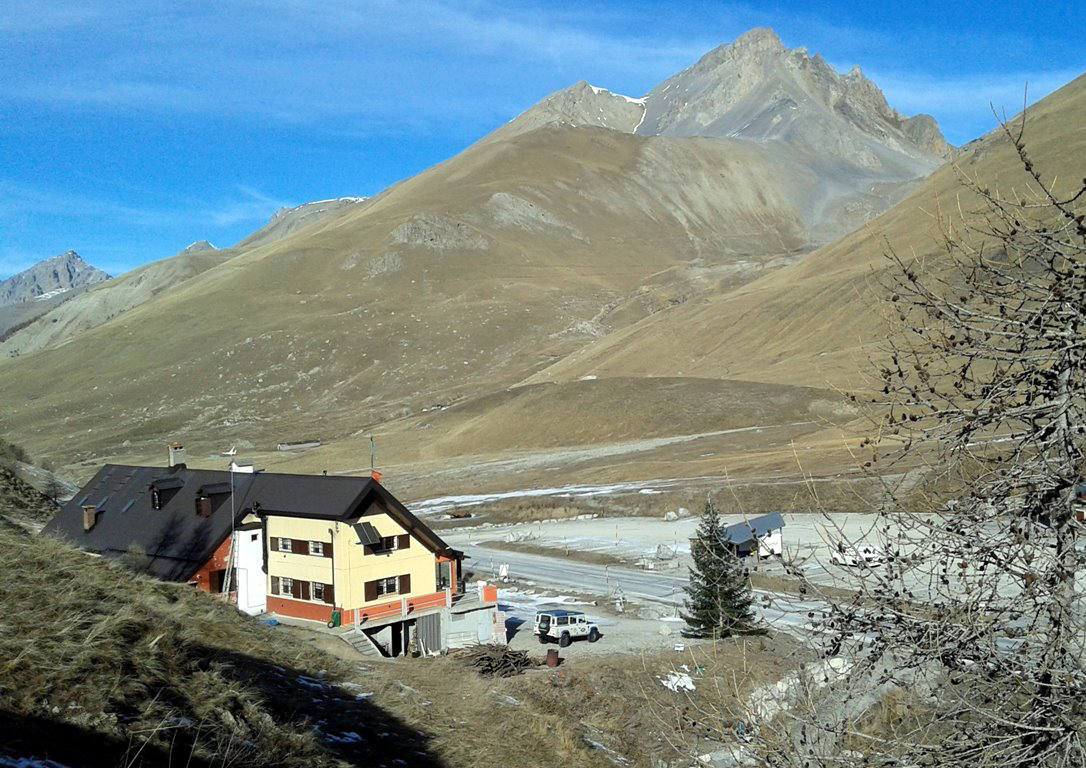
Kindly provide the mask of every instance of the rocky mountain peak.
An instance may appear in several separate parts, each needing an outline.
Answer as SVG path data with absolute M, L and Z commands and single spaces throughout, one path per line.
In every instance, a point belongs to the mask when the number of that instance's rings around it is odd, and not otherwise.
M 636 132 L 645 135 L 742 138 L 760 141 L 781 140 L 822 153 L 828 151 L 846 160 L 858 157 L 867 168 L 889 164 L 915 166 L 916 175 L 923 175 L 949 155 L 944 141 L 931 135 L 928 123 L 920 144 L 913 143 L 914 134 L 902 130 L 906 119 L 890 107 L 880 89 L 857 66 L 842 76 L 819 55 L 811 56 L 805 48 L 786 49 L 772 29 L 756 29 L 706 54 L 693 66 L 660 84 L 645 97 L 646 113 Z
M 582 80 L 570 86 L 552 94 L 511 121 L 492 135 L 503 139 L 549 125 L 566 125 L 578 127 L 601 127 L 628 133 L 634 132 L 645 113 L 644 101 L 617 94 Z
M 179 253 L 184 254 L 188 254 L 219 250 L 218 248 L 206 240 L 201 239 L 190 244 Z
M 782 42 L 777 34 L 772 28 L 763 27 L 752 29 L 740 36 L 729 46 L 720 46 L 721 48 L 730 47 L 739 53 L 752 53 L 781 52 L 785 50 Z
M 39 262 L 31 267 L 0 282 L 0 306 L 46 298 L 75 289 L 83 288 L 98 282 L 110 279 L 110 275 L 88 264 L 72 249 L 61 254 Z

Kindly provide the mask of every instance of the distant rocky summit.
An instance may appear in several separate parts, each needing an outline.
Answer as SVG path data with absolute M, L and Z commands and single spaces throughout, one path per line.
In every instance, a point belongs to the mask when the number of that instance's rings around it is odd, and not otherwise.
M 84 288 L 111 278 L 109 274 L 88 264 L 73 249 L 64 253 L 42 261 L 0 282 L 0 307 L 47 298 L 76 289 Z
M 618 95 L 582 81 L 545 99 L 494 134 L 501 137 L 534 130 L 544 125 L 595 126 L 645 136 L 720 138 L 759 142 L 780 141 L 820 158 L 828 157 L 864 168 L 906 176 L 923 176 L 950 156 L 951 150 L 933 118 L 925 114 L 907 118 L 889 106 L 882 92 L 856 68 L 844 75 L 839 74 L 819 55 L 810 56 L 806 48 L 786 49 L 772 29 L 760 27 L 706 54 L 693 66 L 664 81 L 641 99 Z

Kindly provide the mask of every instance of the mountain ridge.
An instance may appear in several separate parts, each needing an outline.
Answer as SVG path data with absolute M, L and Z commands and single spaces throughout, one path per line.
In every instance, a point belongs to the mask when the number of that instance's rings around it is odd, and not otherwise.
M 581 81 L 561 100 L 548 99 L 457 155 L 366 200 L 344 205 L 279 237 L 206 254 L 218 261 L 103 323 L 0 364 L 0 398 L 13 404 L 2 425 L 37 453 L 63 462 L 156 457 L 162 440 L 181 439 L 199 452 L 237 443 L 271 466 L 296 460 L 261 448 L 317 434 L 335 456 L 350 456 L 359 436 L 377 431 L 394 463 L 446 462 L 452 457 L 526 449 L 535 435 L 551 447 L 664 435 L 723 420 L 729 430 L 745 430 L 767 413 L 764 401 L 784 403 L 803 425 L 835 411 L 833 392 L 785 382 L 764 399 L 707 365 L 695 372 L 669 352 L 647 352 L 635 377 L 626 377 L 619 389 L 581 367 L 574 386 L 560 373 L 607 343 L 634 336 L 639 324 L 660 325 L 792 263 L 869 219 L 915 189 L 934 153 L 897 151 L 906 127 L 923 136 L 924 120 L 889 128 L 885 157 L 899 159 L 876 168 L 776 138 L 641 135 L 634 132 L 644 104 Z M 841 124 L 841 134 L 860 135 L 847 118 L 820 102 L 811 115 Z M 62 446 L 35 428 L 48 413 L 71 436 Z M 620 391 L 630 422 L 608 420 Z M 670 327 L 670 348 L 681 349 L 690 329 Z M 706 410 L 735 399 L 727 419 Z M 590 121 L 576 126 L 560 119 L 578 110 Z M 533 428 L 518 433 L 501 414 Z M 77 387 L 68 372 L 82 371 Z
M 110 275 L 103 271 L 86 263 L 73 249 L 38 262 L 30 267 L 15 274 L 0 282 L 0 307 L 46 298 L 72 290 L 82 288 L 111 279 Z

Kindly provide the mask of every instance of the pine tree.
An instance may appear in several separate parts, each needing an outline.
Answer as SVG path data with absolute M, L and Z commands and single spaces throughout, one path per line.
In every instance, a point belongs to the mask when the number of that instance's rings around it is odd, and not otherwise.
M 682 634 L 689 637 L 710 637 L 717 639 L 735 634 L 748 634 L 757 631 L 752 605 L 753 599 L 746 573 L 738 557 L 724 540 L 718 509 L 708 497 L 691 551 L 693 561 L 686 590 L 687 597 L 683 619 L 687 622 Z

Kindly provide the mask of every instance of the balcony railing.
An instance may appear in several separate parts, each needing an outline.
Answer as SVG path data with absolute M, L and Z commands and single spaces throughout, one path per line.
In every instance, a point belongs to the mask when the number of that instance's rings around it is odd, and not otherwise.
M 362 608 L 352 609 L 345 612 L 344 623 L 352 623 L 359 627 L 378 621 L 396 620 L 421 613 L 444 608 L 469 608 L 497 603 L 497 587 L 485 586 L 479 589 L 457 594 L 448 589 L 431 594 L 413 597 L 404 597 L 400 599 Z

